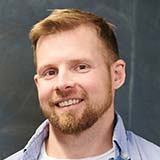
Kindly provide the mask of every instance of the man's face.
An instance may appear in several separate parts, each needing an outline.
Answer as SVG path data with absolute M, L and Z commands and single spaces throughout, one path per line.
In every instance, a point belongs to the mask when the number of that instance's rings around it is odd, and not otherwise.
M 81 26 L 73 30 L 63 32 L 52 35 L 42 36 L 38 41 L 36 50 L 37 58 L 37 74 L 34 78 L 38 89 L 38 94 L 41 108 L 45 116 L 49 119 L 52 126 L 58 129 L 62 132 L 68 134 L 77 134 L 86 129 L 90 127 L 106 112 L 113 107 L 112 79 L 110 71 L 110 67 L 107 67 L 101 52 L 107 52 L 101 41 L 98 39 L 96 31 L 93 28 L 85 26 Z

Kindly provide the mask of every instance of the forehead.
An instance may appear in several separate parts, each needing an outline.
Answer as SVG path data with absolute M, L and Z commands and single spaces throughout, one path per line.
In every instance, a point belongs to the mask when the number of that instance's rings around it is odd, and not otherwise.
M 78 40 L 83 40 L 90 42 L 90 40 L 95 41 L 98 45 L 98 43 L 102 43 L 102 41 L 98 36 L 97 32 L 96 27 L 95 27 L 92 25 L 81 25 L 79 26 L 74 29 L 69 30 L 65 31 L 62 31 L 47 35 L 44 35 L 40 36 L 40 37 L 37 42 L 36 49 L 37 49 L 41 46 L 42 42 L 46 41 L 50 38 L 47 37 L 52 37 L 52 40 L 55 36 L 55 39 L 65 38 L 70 39 L 68 38 L 73 38 L 77 39 L 78 37 Z
M 63 58 L 68 59 L 75 57 L 76 58 L 91 56 L 98 56 L 104 52 L 106 52 L 106 49 L 101 40 L 98 38 L 96 29 L 92 27 L 88 26 L 80 26 L 75 29 L 54 34 L 47 35 L 41 36 L 37 43 L 36 53 L 37 55 L 37 65 L 43 61 L 49 56 L 52 60 L 54 59 L 58 61 L 60 59 L 62 60 Z

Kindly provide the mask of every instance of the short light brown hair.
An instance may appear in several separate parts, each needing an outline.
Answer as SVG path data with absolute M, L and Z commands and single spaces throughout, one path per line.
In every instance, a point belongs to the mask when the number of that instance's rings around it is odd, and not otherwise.
M 116 37 L 115 37 L 113 29 L 114 29 L 113 25 L 102 18 L 92 13 L 75 9 L 56 9 L 47 17 L 36 24 L 34 25 L 29 34 L 30 40 L 31 40 L 34 52 L 34 60 L 35 66 L 37 62 L 36 53 L 36 48 L 37 42 L 42 35 L 56 34 L 56 33 L 74 29 L 79 26 L 82 25 L 89 25 L 93 27 L 97 30 L 97 34 L 98 36 L 102 41 L 106 47 L 108 49 L 111 51 L 110 54 L 111 59 L 115 61 L 119 58 L 118 47 Z

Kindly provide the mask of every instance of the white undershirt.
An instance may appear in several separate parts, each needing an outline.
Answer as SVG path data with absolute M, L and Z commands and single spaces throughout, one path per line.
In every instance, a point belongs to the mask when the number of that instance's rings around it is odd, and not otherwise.
M 115 157 L 115 153 L 113 148 L 108 151 L 100 155 L 91 157 L 76 159 L 70 159 L 73 160 L 109 160 L 110 158 L 114 158 Z M 45 142 L 44 142 L 41 148 L 40 157 L 39 155 L 39 160 L 70 160 L 68 159 L 56 158 L 48 156 L 45 149 Z

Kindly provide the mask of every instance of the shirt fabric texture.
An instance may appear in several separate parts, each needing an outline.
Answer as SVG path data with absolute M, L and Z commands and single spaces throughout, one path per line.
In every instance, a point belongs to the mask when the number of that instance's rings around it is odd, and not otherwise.
M 97 156 L 88 157 L 86 158 L 72 159 L 55 158 L 48 156 L 45 149 L 45 143 L 44 141 L 41 149 L 41 152 L 39 158 L 39 160 L 109 160 L 114 157 L 115 157 L 114 150 L 114 148 L 113 148 L 106 152 Z
M 133 132 L 125 130 L 123 122 L 119 114 L 115 112 L 115 122 L 113 135 L 112 139 L 113 145 L 114 150 L 115 148 L 115 160 L 160 160 L 160 147 L 159 147 L 152 143 L 134 134 Z M 35 133 L 28 142 L 26 146 L 23 149 L 9 157 L 4 160 L 38 160 L 40 154 L 41 148 L 45 139 L 48 135 L 48 127 L 49 121 L 45 120 L 38 128 Z M 114 160 L 112 157 L 110 160 Z

